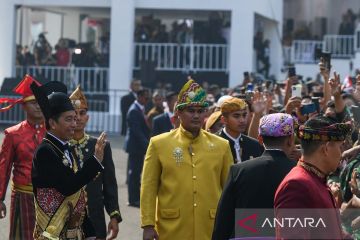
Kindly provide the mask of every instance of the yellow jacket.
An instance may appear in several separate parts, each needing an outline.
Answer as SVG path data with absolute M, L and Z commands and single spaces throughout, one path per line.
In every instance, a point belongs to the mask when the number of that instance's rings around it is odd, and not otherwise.
M 146 155 L 142 174 L 141 191 L 141 226 L 151 225 L 155 226 L 161 240 L 167 239 L 180 240 L 192 240 L 211 239 L 215 215 L 218 202 L 231 165 L 233 160 L 228 141 L 208 132 L 201 130 L 199 136 L 195 138 L 181 126 L 177 129 L 151 138 Z

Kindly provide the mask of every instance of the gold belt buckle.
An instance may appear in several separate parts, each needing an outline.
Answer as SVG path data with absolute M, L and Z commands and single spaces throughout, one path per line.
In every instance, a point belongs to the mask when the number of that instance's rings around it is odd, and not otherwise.
M 69 239 L 75 239 L 79 240 L 82 239 L 82 236 L 80 228 L 75 228 L 71 229 L 67 229 L 66 234 L 66 238 Z

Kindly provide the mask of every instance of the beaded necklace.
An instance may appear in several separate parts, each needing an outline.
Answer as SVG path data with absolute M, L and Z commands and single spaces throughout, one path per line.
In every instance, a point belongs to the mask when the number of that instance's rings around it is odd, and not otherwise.
M 86 147 L 88 143 L 88 141 L 90 137 L 90 135 L 86 134 L 83 135 L 85 136 L 78 141 L 73 139 L 69 141 L 70 146 L 73 146 L 75 150 L 75 152 L 79 160 L 80 169 L 81 168 L 83 167 L 84 158 L 83 149 L 87 152 L 90 150 L 87 148 Z

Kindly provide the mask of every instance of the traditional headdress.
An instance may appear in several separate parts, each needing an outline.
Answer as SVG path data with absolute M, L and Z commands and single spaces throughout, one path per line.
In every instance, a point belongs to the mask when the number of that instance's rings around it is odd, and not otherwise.
M 273 114 L 269 114 L 264 116 L 260 119 L 259 130 L 259 134 L 260 136 L 269 137 L 280 137 L 293 135 L 298 126 L 298 123 L 296 119 L 289 114 L 279 113 L 275 113 Z
M 317 117 L 319 118 L 312 119 L 307 121 L 304 125 L 300 126 L 298 132 L 298 136 L 301 140 L 318 141 L 341 141 L 345 140 L 347 136 L 351 133 L 352 129 L 352 126 L 350 122 L 344 123 L 334 123 L 330 124 L 327 126 L 323 127 L 315 128 L 311 126 L 311 122 L 316 121 L 317 119 L 325 121 L 330 122 L 330 119 L 325 117 Z
M 31 84 L 31 88 L 38 103 L 41 109 L 46 120 L 47 120 L 56 115 L 67 111 L 74 110 L 72 103 L 67 95 L 67 88 L 62 82 L 52 81 L 47 83 L 42 86 L 38 86 L 34 83 Z
M 234 97 L 230 97 L 223 102 L 220 107 L 221 109 L 222 114 L 227 113 L 229 113 L 237 111 L 246 109 L 247 105 L 245 101 L 241 99 Z
M 209 130 L 218 120 L 220 120 L 221 114 L 222 116 L 221 111 L 216 111 L 212 113 L 206 121 L 205 128 L 206 131 L 210 131 Z
M 206 100 L 206 93 L 202 87 L 193 80 L 191 78 L 182 88 L 179 94 L 178 95 L 178 99 L 176 107 L 176 109 L 181 109 L 188 106 L 193 106 L 208 107 L 208 103 L 204 100 Z
M 73 92 L 69 97 L 72 102 L 75 109 L 88 109 L 88 107 L 87 100 L 80 87 L 80 84 Z
M 18 94 L 22 96 L 22 98 L 0 98 L 0 104 L 10 103 L 6 106 L 2 108 L 0 108 L 0 112 L 3 112 L 8 110 L 12 108 L 15 104 L 19 103 L 23 103 L 28 101 L 35 100 L 35 98 L 33 93 L 30 88 L 30 85 L 34 82 L 36 85 L 41 86 L 41 84 L 34 79 L 34 78 L 27 74 L 26 74 L 22 80 L 13 90 L 13 92 Z

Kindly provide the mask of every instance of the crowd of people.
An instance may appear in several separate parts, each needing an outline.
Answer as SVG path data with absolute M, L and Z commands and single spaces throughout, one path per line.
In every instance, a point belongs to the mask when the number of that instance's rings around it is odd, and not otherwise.
M 140 80 L 134 80 L 131 85 L 133 102 L 127 112 L 125 129 L 128 157 L 129 206 L 141 207 L 141 221 L 145 240 L 166 238 L 183 239 L 230 239 L 236 237 L 235 215 L 236 209 L 248 209 L 265 208 L 274 210 L 274 217 L 293 216 L 284 210 L 291 208 L 318 209 L 331 210 L 325 223 L 331 226 L 331 231 L 296 228 L 291 230 L 277 226 L 269 235 L 286 238 L 301 236 L 306 239 L 316 236 L 330 236 L 339 239 L 352 238 L 357 239 L 359 226 L 357 216 L 353 210 L 360 207 L 357 173 L 360 162 L 360 149 L 358 145 L 358 116 L 356 110 L 360 97 L 360 75 L 353 79 L 354 84 L 341 83 L 339 74 L 329 72 L 322 59 L 319 64 L 321 79 L 304 82 L 298 75 L 288 77 L 285 82 L 257 81 L 247 73 L 242 84 L 230 89 L 222 89 L 204 84 L 204 89 L 191 78 L 177 94 L 171 91 L 167 92 L 166 97 L 155 91 L 150 105 L 150 91 L 142 88 Z M 223 147 L 224 139 L 228 144 L 228 149 Z M 131 150 L 134 142 L 138 143 L 135 149 Z
M 301 23 L 294 30 L 284 25 L 283 34 L 283 42 L 284 46 L 291 46 L 293 40 L 321 40 L 321 36 L 317 35 L 311 29 L 311 25 L 314 24 L 310 22 L 309 24 Z M 352 9 L 348 9 L 346 12 L 341 15 L 341 22 L 339 26 L 337 31 L 338 35 L 354 35 L 356 28 L 360 22 L 360 13 L 354 13 Z
M 199 84 L 190 77 L 179 91 L 151 91 L 142 87 L 139 79 L 131 81 L 131 91 L 121 99 L 121 108 L 124 117 L 122 133 L 126 136 L 124 150 L 128 153 L 127 180 L 129 206 L 139 208 L 144 240 L 165 239 L 210 239 L 219 240 L 240 237 L 237 221 L 237 209 L 268 209 L 272 218 L 282 219 L 297 216 L 306 218 L 313 217 L 321 218 L 327 229 L 274 225 L 263 237 L 317 239 L 358 239 L 360 226 L 359 222 L 360 194 L 358 174 L 360 170 L 359 124 L 360 74 L 355 77 L 354 84 L 341 84 L 339 73 L 332 73 L 322 57 L 318 68 L 323 80 L 302 82 L 297 75 L 290 74 L 284 82 L 260 81 L 247 72 L 241 85 L 223 91 L 215 85 Z M 18 99 L 1 99 L 2 103 L 10 104 L 0 110 L 5 111 L 17 104 L 22 104 L 27 120 L 5 130 L 5 136 L 0 153 L 0 218 L 6 216 L 5 196 L 10 176 L 13 171 L 10 211 L 10 239 L 105 239 L 110 232 L 109 240 L 116 238 L 122 218 L 119 207 L 115 169 L 110 144 L 103 132 L 97 139 L 84 132 L 89 119 L 87 99 L 79 87 L 68 97 L 66 86 L 59 82 L 51 82 L 41 85 L 28 74 L 13 91 L 22 97 Z M 110 219 L 106 229 L 104 207 Z
M 176 43 L 180 44 L 189 43 L 210 43 L 217 44 L 228 43 L 229 39 L 229 32 L 230 24 L 223 18 L 219 12 L 211 12 L 209 15 L 208 21 L 195 21 L 188 19 L 175 20 L 171 25 L 171 30 L 167 29 L 167 25 L 161 22 L 161 19 L 156 19 L 151 15 L 142 17 L 140 21 L 136 22 L 134 37 L 135 42 L 146 43 Z
M 44 32 L 38 35 L 38 39 L 34 42 L 33 49 L 31 49 L 27 46 L 16 45 L 16 66 L 52 66 L 65 67 L 73 64 L 80 67 L 109 66 L 109 38 L 105 36 L 101 38 L 99 43 L 100 47 L 97 49 L 93 43 L 76 43 L 75 41 L 70 39 L 60 38 L 57 44 L 53 48 L 47 39 Z

